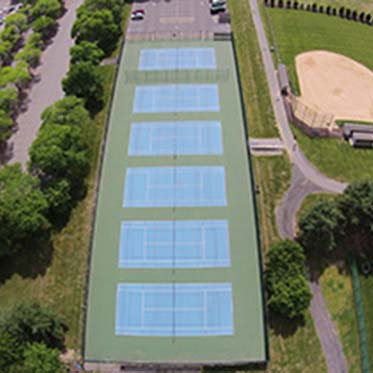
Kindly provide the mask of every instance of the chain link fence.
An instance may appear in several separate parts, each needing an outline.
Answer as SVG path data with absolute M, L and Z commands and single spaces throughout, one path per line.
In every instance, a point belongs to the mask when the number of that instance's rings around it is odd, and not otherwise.
M 370 364 L 368 351 L 367 340 L 367 335 L 365 321 L 364 316 L 363 305 L 360 287 L 359 272 L 356 260 L 355 258 L 351 258 L 349 262 L 351 274 L 354 293 L 355 305 L 356 312 L 358 320 L 358 324 L 360 340 L 361 358 L 362 369 L 362 373 L 370 373 Z

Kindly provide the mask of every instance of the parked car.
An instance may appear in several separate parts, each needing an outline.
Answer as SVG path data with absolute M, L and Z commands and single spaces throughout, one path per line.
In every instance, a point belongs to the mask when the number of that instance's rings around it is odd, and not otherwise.
M 131 16 L 131 20 L 143 20 L 145 15 L 145 11 L 143 9 L 140 9 L 132 11 Z
M 219 1 L 221 2 L 212 2 L 210 8 L 210 13 L 212 14 L 216 14 L 220 12 L 225 12 L 226 10 L 226 6 L 225 2 Z

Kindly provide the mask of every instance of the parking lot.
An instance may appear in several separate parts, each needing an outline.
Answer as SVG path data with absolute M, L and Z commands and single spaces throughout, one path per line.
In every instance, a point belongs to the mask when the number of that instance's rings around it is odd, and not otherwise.
M 133 2 L 132 10 L 143 9 L 145 14 L 143 20 L 133 20 L 129 22 L 127 33 L 127 40 L 143 40 L 192 38 L 195 39 L 209 39 L 213 38 L 214 34 L 223 34 L 230 33 L 230 25 L 227 23 L 219 23 L 219 15 L 212 16 L 210 13 L 210 7 L 209 0 L 163 0 L 141 1 L 142 0 Z

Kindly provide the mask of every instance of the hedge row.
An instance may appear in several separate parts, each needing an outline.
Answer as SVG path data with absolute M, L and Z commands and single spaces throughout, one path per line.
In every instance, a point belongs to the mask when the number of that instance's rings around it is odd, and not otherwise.
M 309 12 L 325 14 L 332 16 L 337 16 L 349 20 L 360 22 L 369 25 L 373 25 L 373 18 L 371 14 L 361 11 L 354 10 L 344 6 L 339 7 L 320 5 L 316 3 L 309 4 L 305 4 L 299 1 L 295 0 L 264 0 L 265 6 L 289 9 L 311 11 Z

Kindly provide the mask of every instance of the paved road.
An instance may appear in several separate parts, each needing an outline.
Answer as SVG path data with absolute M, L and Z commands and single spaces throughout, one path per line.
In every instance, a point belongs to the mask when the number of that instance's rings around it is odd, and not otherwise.
M 348 184 L 338 182 L 329 178 L 322 174 L 312 166 L 298 147 L 290 129 L 282 99 L 274 65 L 265 32 L 259 10 L 257 0 L 248 0 L 253 14 L 253 18 L 258 38 L 267 78 L 269 84 L 271 100 L 273 105 L 276 119 L 282 139 L 293 165 L 293 172 L 292 183 L 279 208 L 276 212 L 276 217 L 279 230 L 282 237 L 294 237 L 296 213 L 306 195 L 316 191 L 323 191 L 341 194 Z M 310 286 L 313 296 L 311 303 L 311 312 L 315 326 L 327 363 L 328 371 L 332 373 L 343 373 L 348 371 L 346 359 L 334 324 L 329 314 L 319 285 L 311 281 Z
M 29 93 L 27 100 L 27 110 L 19 115 L 17 120 L 18 126 L 18 131 L 8 141 L 5 163 L 11 163 L 20 162 L 25 169 L 28 159 L 28 150 L 36 136 L 40 125 L 40 115 L 45 108 L 64 96 L 61 85 L 61 81 L 66 74 L 69 63 L 69 48 L 74 44 L 70 36 L 70 31 L 75 19 L 76 9 L 82 2 L 82 0 L 66 0 L 65 4 L 67 11 L 59 21 L 59 29 L 51 44 L 43 53 L 41 57 L 41 65 L 35 70 L 36 78 Z
M 321 192 L 325 191 L 310 181 L 311 180 L 306 179 L 304 175 L 297 166 L 293 165 L 291 185 L 287 192 L 284 196 L 280 204 L 276 210 L 276 222 L 279 233 L 281 237 L 293 239 L 295 235 L 296 221 L 297 213 L 305 197 L 310 194 Z

